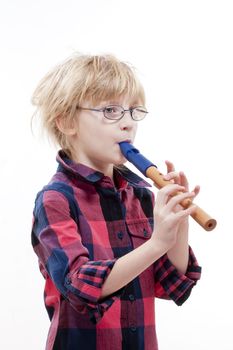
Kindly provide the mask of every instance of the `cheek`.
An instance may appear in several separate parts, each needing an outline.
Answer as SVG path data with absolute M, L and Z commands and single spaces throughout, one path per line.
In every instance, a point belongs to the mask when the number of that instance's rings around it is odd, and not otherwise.
M 114 132 L 105 125 L 95 125 L 94 127 L 92 126 L 85 132 L 86 138 L 86 143 L 87 143 L 93 147 L 94 145 L 95 150 L 99 149 L 99 148 L 103 149 L 104 148 L 107 152 L 108 147 L 109 147 L 114 135 Z
M 80 129 L 80 131 L 82 135 L 82 137 L 84 137 L 89 140 L 92 140 L 94 137 L 94 139 L 98 137 L 101 131 L 101 129 L 98 124 L 99 123 L 91 122 L 91 120 L 85 120 L 81 126 Z
M 137 132 L 138 124 L 135 124 L 133 128 L 133 130 L 132 135 L 134 139 L 135 137 Z

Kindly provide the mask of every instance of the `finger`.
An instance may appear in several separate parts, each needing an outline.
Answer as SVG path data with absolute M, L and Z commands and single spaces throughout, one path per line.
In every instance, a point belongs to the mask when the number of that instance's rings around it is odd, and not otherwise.
M 193 196 L 195 197 L 199 194 L 200 190 L 200 186 L 198 185 L 196 185 L 192 191 L 195 195 Z
M 173 182 L 181 185 L 180 179 L 180 175 L 179 172 L 173 171 L 171 172 L 167 173 L 169 174 L 164 175 L 164 179 L 166 180 L 175 181 Z
M 197 193 L 198 195 L 200 191 L 200 186 L 198 185 L 196 185 L 192 192 L 194 192 L 196 197 Z
M 165 161 L 167 168 L 167 173 L 175 171 L 175 168 L 173 163 L 167 160 Z
M 183 191 L 185 190 L 184 187 L 177 184 L 169 184 L 159 190 L 157 194 L 156 204 L 157 208 L 159 206 L 164 206 L 167 202 L 170 196 L 174 195 L 175 193 L 179 191 Z
M 182 185 L 180 186 L 184 186 L 186 191 L 189 191 L 189 188 L 187 179 L 184 173 L 185 172 L 179 171 L 181 172 L 174 171 L 169 173 L 165 175 L 164 174 L 164 179 L 170 181 L 174 181 L 172 182 Z
M 189 191 L 189 184 L 186 176 L 183 171 L 179 171 L 181 172 L 171 172 L 163 177 L 166 181 L 167 180 L 175 179 L 175 183 L 181 184 L 179 185 L 184 186 L 186 191 Z
M 190 215 L 194 214 L 197 208 L 197 206 L 196 205 L 192 205 L 186 209 L 180 211 L 175 214 L 177 217 L 178 218 L 182 218 L 184 219 Z
M 186 209 L 181 210 L 175 213 L 173 213 L 173 220 L 174 224 L 176 224 L 186 219 L 196 211 L 197 207 L 196 205 L 193 205 L 191 206 Z
M 182 171 L 179 172 L 180 180 L 180 184 L 185 187 L 186 191 L 189 191 L 189 184 L 186 176 L 184 172 Z
M 198 185 L 196 185 L 192 192 L 194 193 L 194 197 L 193 195 L 192 200 L 193 202 L 193 199 L 197 196 L 200 191 L 200 186 Z M 182 209 L 183 208 L 181 204 L 178 204 L 177 206 L 177 210 L 174 210 L 175 212 Z
M 188 198 L 192 198 L 196 195 L 195 194 L 194 192 L 186 192 L 184 193 L 178 194 L 172 197 L 167 204 L 167 208 L 170 212 L 172 210 L 185 199 Z
M 159 192 L 160 192 L 166 195 L 170 195 L 174 193 L 176 191 L 185 191 L 184 186 L 182 186 L 178 184 L 169 184 L 165 186 L 160 189 Z

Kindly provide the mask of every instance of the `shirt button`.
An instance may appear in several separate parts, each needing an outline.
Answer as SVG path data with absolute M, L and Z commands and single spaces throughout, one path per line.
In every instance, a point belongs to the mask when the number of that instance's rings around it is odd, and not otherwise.
M 131 331 L 135 332 L 137 328 L 135 327 L 137 326 L 131 326 L 130 329 Z
M 133 294 L 129 294 L 129 300 L 134 301 L 135 299 L 135 298 Z
M 123 233 L 122 232 L 118 232 L 118 235 L 117 233 L 118 238 L 122 240 L 123 238 Z
M 67 285 L 71 284 L 71 280 L 72 279 L 68 278 L 67 277 L 66 282 Z
M 148 237 L 148 233 L 146 229 L 143 230 L 144 237 Z

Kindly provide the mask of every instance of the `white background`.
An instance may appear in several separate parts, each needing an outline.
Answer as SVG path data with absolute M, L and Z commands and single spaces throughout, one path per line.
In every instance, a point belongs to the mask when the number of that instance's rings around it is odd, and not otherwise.
M 1 177 L 0 210 L 1 250 L 0 349 L 40 350 L 44 348 L 49 322 L 43 303 L 43 279 L 38 269 L 37 260 L 30 243 L 30 234 L 33 204 L 36 193 L 50 178 L 56 169 L 55 155 L 57 151 L 38 135 L 33 136 L 30 129 L 30 119 L 33 112 L 30 100 L 33 91 L 41 77 L 54 65 L 76 50 L 86 53 L 112 53 L 136 66 L 147 93 L 147 106 L 151 114 L 139 126 L 135 146 L 148 158 L 155 162 L 161 171 L 165 172 L 164 159 L 174 161 L 177 169 L 186 171 L 192 188 L 196 183 L 202 187 L 196 203 L 218 219 L 218 226 L 213 232 L 206 232 L 192 220 L 190 232 L 190 242 L 203 269 L 202 279 L 194 289 L 189 300 L 181 307 L 166 301 L 157 300 L 156 317 L 158 337 L 161 350 L 228 350 L 233 349 L 232 330 L 232 313 L 233 309 L 232 292 L 232 173 L 232 136 L 233 50 L 232 46 L 233 28 L 233 1 L 184 0 L 144 1 L 101 0 L 51 1 L 7 0 L 0 8 L 1 63 L 0 68 L 1 123 L 0 154 Z

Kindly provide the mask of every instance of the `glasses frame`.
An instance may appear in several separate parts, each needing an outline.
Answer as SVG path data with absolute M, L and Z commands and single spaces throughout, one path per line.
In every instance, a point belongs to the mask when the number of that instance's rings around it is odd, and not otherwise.
M 99 112 L 103 112 L 105 118 L 111 120 L 119 120 L 123 118 L 126 112 L 130 112 L 131 118 L 136 121 L 140 121 L 144 119 L 149 112 L 146 109 L 144 112 L 145 114 L 143 118 L 141 119 L 135 119 L 133 116 L 133 114 L 134 110 L 138 109 L 141 107 L 143 107 L 144 110 L 146 108 L 143 106 L 138 106 L 127 109 L 124 109 L 122 106 L 118 105 L 110 104 L 112 105 L 108 105 L 99 109 L 93 108 L 87 108 L 78 106 L 77 109 L 87 110 Z M 122 110 L 122 115 L 118 118 L 109 118 L 105 113 L 107 108 L 111 108 L 109 107 L 120 107 Z

